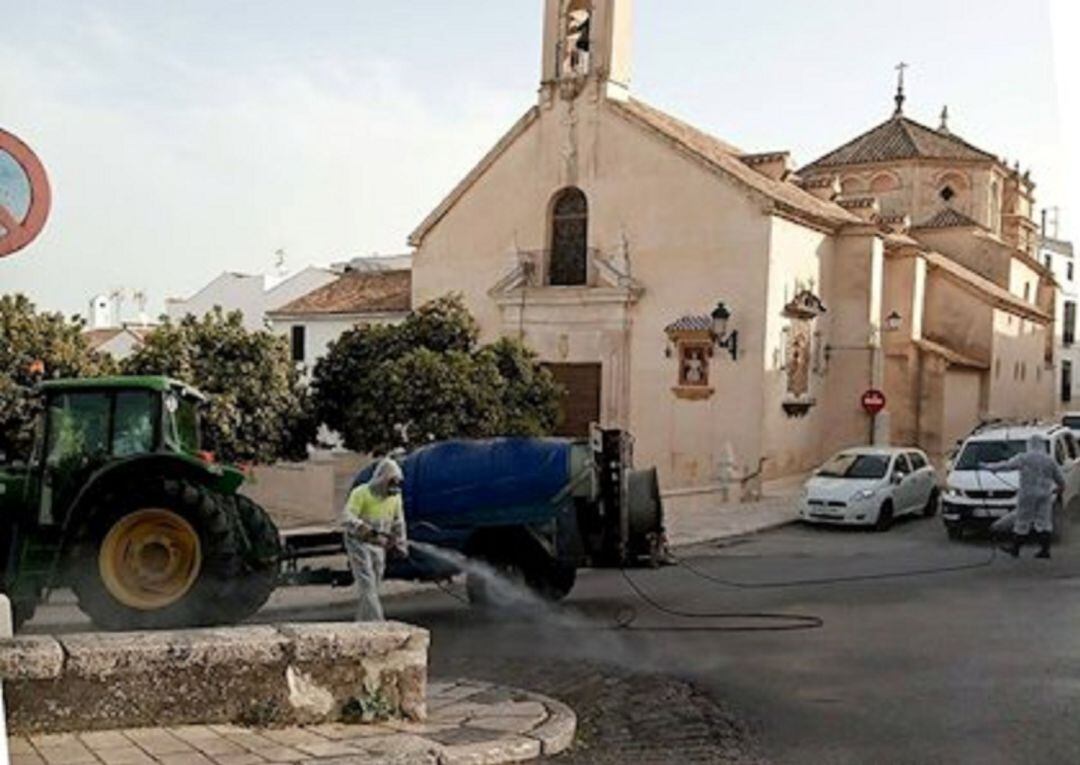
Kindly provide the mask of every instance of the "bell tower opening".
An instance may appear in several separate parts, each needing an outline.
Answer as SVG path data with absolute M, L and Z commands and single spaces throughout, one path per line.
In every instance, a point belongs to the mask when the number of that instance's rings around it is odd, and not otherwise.
M 558 59 L 560 63 L 559 78 L 572 77 L 586 77 L 590 74 L 591 53 L 592 0 L 569 0 L 561 22 L 564 27 L 563 33 L 559 42 Z
M 545 0 L 545 23 L 543 69 L 543 84 L 578 82 L 594 79 L 626 89 L 630 78 L 630 47 L 632 31 L 632 0 Z

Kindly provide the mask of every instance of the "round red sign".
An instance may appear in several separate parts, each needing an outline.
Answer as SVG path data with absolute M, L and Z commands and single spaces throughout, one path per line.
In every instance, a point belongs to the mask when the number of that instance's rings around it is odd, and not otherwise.
M 42 163 L 29 147 L 12 134 L 0 129 L 0 259 L 25 247 L 40 233 L 48 216 L 51 203 L 51 193 L 47 177 Z
M 861 404 L 865 411 L 872 415 L 876 415 L 885 409 L 887 402 L 885 395 L 882 391 L 875 389 L 870 389 L 863 394 L 861 398 Z

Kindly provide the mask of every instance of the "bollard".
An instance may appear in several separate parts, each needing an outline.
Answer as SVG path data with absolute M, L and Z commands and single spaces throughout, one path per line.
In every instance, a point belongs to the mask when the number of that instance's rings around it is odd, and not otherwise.
M 10 602 L 6 595 L 0 594 L 0 641 L 12 639 L 13 635 L 13 617 Z M 3 683 L 0 679 L 0 765 L 9 765 L 10 761 L 9 757 L 6 721 L 6 714 L 3 697 Z

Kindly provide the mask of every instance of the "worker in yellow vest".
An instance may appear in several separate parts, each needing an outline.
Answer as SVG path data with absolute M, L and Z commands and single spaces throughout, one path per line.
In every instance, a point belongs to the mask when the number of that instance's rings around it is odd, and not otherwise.
M 384 458 L 377 465 L 370 481 L 357 487 L 350 493 L 343 512 L 344 541 L 354 579 L 358 588 L 357 621 L 384 621 L 384 616 L 379 594 L 385 570 L 387 554 L 407 555 L 407 534 L 401 492 L 403 473 L 399 465 L 391 458 Z

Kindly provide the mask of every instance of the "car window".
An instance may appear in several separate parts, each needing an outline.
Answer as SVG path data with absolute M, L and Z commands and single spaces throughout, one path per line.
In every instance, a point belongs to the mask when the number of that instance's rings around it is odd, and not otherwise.
M 879 479 L 884 478 L 888 470 L 890 460 L 888 455 L 870 454 L 841 453 L 830 460 L 818 471 L 817 475 L 824 477 L 859 479 Z
M 1063 417 L 1062 422 L 1063 425 L 1068 428 L 1075 431 L 1080 431 L 1080 415 L 1070 415 Z
M 909 475 L 912 471 L 911 466 L 906 456 L 902 454 L 896 456 L 894 467 L 894 473 L 898 475 Z
M 916 452 L 912 452 L 908 454 L 913 470 L 917 471 L 926 467 L 927 463 L 922 454 Z
M 1066 451 L 1070 460 L 1075 460 L 1078 456 L 1078 449 L 1076 440 L 1072 433 L 1066 433 L 1062 435 L 1065 442 Z
M 1022 440 L 980 440 L 976 441 L 969 441 L 964 447 L 953 469 L 959 471 L 972 471 L 978 469 L 980 464 L 1002 462 L 1026 450 L 1026 442 Z
M 1061 438 L 1054 439 L 1054 455 L 1055 459 L 1059 465 L 1063 465 L 1067 462 L 1066 452 L 1063 439 Z

